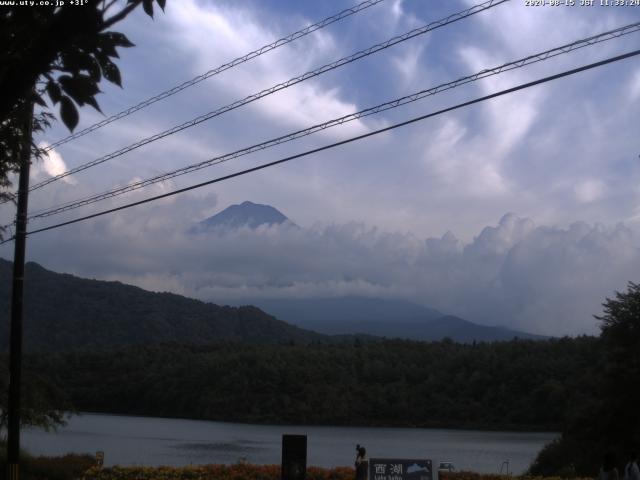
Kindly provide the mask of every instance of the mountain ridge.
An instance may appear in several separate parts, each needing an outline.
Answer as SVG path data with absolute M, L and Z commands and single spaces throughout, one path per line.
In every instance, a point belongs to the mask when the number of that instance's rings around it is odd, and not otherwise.
M 384 337 L 426 341 L 437 341 L 447 338 L 463 343 L 511 340 L 516 337 L 524 339 L 540 339 L 547 338 L 497 327 L 481 326 L 430 308 L 398 300 L 349 297 L 333 299 L 329 309 L 322 305 L 323 299 L 297 300 L 297 309 L 283 309 L 273 302 L 255 301 L 256 305 L 222 306 L 166 292 L 152 292 L 116 281 L 86 279 L 69 274 L 52 272 L 33 261 L 25 265 L 26 273 L 24 338 L 26 351 L 62 351 L 78 349 L 109 349 L 129 346 L 174 343 L 200 345 L 224 342 L 255 344 L 301 344 L 347 342 L 356 340 L 374 341 Z M 8 349 L 10 301 L 12 263 L 0 258 L 0 313 L 4 319 L 0 324 L 0 352 Z
M 481 325 L 462 318 L 404 300 L 346 296 L 347 297 L 303 299 L 252 299 L 242 304 L 250 303 L 291 324 L 329 335 L 364 334 L 385 337 L 424 341 L 438 341 L 444 338 L 450 338 L 455 341 L 465 343 L 476 341 L 506 341 L 514 338 L 540 340 L 548 337 L 510 329 L 506 327 Z
M 259 204 L 248 201 L 245 201 L 240 204 L 232 204 L 216 214 L 199 222 L 187 231 L 192 234 L 204 233 L 215 231 L 241 228 L 246 227 L 253 230 L 265 225 L 267 226 L 278 225 L 288 225 L 292 227 L 297 227 L 296 224 L 274 207 L 264 204 Z
M 299 328 L 277 319 L 254 306 L 233 307 L 215 305 L 168 292 L 158 293 L 114 281 L 93 280 L 50 271 L 34 262 L 25 264 L 25 300 L 24 341 L 26 350 L 41 351 L 61 351 L 77 349 L 103 349 L 164 343 L 204 344 L 220 342 L 239 342 L 253 344 L 305 343 L 328 341 L 327 336 Z M 0 324 L 0 350 L 7 350 L 8 346 L 12 262 L 0 258 L 0 310 L 3 320 Z

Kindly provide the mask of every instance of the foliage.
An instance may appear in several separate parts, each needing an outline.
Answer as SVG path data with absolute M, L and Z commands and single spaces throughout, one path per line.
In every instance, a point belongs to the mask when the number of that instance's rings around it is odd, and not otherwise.
M 558 474 L 563 471 L 568 472 L 573 472 L 575 477 L 575 466 L 571 461 L 578 457 L 580 453 L 579 447 L 575 442 L 567 441 L 567 438 L 562 437 L 553 441 L 541 450 L 528 470 L 529 474 L 546 477 L 552 476 Z
M 78 113 L 74 103 L 80 106 L 87 104 L 99 110 L 95 96 L 100 92 L 98 85 L 102 78 L 121 86 L 121 74 L 112 59 L 118 58 L 117 47 L 129 47 L 134 46 L 123 33 L 108 31 L 111 27 L 122 20 L 141 4 L 148 15 L 153 16 L 153 0 L 128 0 L 124 6 L 115 1 L 93 1 L 79 9 L 61 6 L 54 8 L 5 8 L 0 11 L 0 41 L 4 46 L 0 64 L 0 89 L 3 93 L 0 102 L 0 118 L 6 118 L 18 103 L 31 100 L 46 108 L 45 93 L 54 105 L 60 104 L 60 116 L 71 131 L 77 125 Z M 163 10 L 166 0 L 155 0 Z
M 126 467 L 92 468 L 86 472 L 85 479 L 91 480 L 188 480 L 279 480 L 281 476 L 281 467 L 277 465 L 253 465 L 240 463 L 233 465 L 209 465 L 178 467 Z M 317 467 L 307 467 L 307 480 L 353 480 L 353 468 L 340 467 L 329 469 Z
M 65 414 L 73 409 L 67 398 L 66 394 L 50 379 L 36 373 L 31 370 L 24 370 L 21 385 L 22 391 L 21 395 L 20 418 L 22 426 L 34 426 L 48 430 L 65 424 Z M 9 377 L 6 363 L 0 361 L 0 435 L 7 426 L 8 418 L 8 391 Z
M 16 108 L 16 114 L 8 117 L 0 122 L 0 201 L 12 200 L 13 196 L 6 191 L 11 185 L 9 178 L 9 174 L 18 170 L 18 165 L 17 160 L 23 147 L 23 133 L 25 125 L 25 120 L 31 113 L 30 108 L 23 104 Z M 53 117 L 49 112 L 40 112 L 32 116 L 32 123 L 31 128 L 33 133 L 39 133 L 48 128 Z M 31 155 L 36 159 L 40 159 L 46 154 L 43 149 L 39 148 L 32 139 L 31 144 Z M 0 239 L 3 232 L 4 231 L 0 230 Z
M 521 341 L 468 345 L 445 342 L 425 343 L 395 340 L 365 343 L 300 345 L 240 345 L 186 346 L 172 345 L 130 348 L 111 352 L 78 352 L 30 356 L 24 360 L 34 370 L 48 377 L 56 377 L 77 408 L 82 411 L 191 418 L 259 423 L 286 423 L 545 430 L 560 429 L 581 381 L 575 372 L 588 374 L 596 352 L 594 337 L 543 341 Z
M 569 479 L 578 480 L 591 480 L 591 478 L 581 478 L 574 475 L 568 476 L 537 476 L 527 475 L 517 476 L 493 474 L 483 474 L 472 472 L 466 472 L 445 472 L 439 473 L 439 479 L 442 480 L 512 480 L 554 480 Z
M 89 455 L 68 454 L 60 457 L 46 457 L 42 456 L 36 457 L 32 457 L 22 463 L 21 472 L 21 478 L 25 480 L 76 480 L 95 464 L 95 458 Z
M 223 340 L 256 343 L 306 343 L 327 337 L 286 324 L 254 307 L 233 307 L 219 306 L 168 293 L 154 293 L 119 283 L 83 279 L 70 275 L 51 272 L 34 263 L 26 263 L 25 270 L 26 277 L 24 324 L 25 351 L 43 350 L 56 351 L 82 348 L 96 350 L 133 345 L 155 344 L 172 341 L 186 343 L 200 344 Z M 0 312 L 9 312 L 12 263 L 0 259 Z M 0 351 L 7 350 L 9 343 L 9 321 L 0 322 Z
M 179 467 L 127 467 L 93 468 L 87 471 L 85 475 L 86 480 L 219 480 L 280 480 L 280 465 L 257 465 L 237 464 L 235 465 L 210 465 Z M 561 477 L 536 477 L 528 476 L 516 477 L 493 474 L 479 474 L 470 472 L 440 473 L 440 480 L 561 480 Z M 352 480 L 354 475 L 354 468 L 346 467 L 331 468 L 307 467 L 307 480 Z
M 55 7 L 30 7 L 20 6 L 0 8 L 0 78 L 0 177 L 0 200 L 11 198 L 5 190 L 12 185 L 8 175 L 19 170 L 18 152 L 28 131 L 25 127 L 25 110 L 30 111 L 32 102 L 40 107 L 33 120 L 34 132 L 46 128 L 52 116 L 46 112 L 48 99 L 52 105 L 59 105 L 59 114 L 65 125 L 72 131 L 78 123 L 79 117 L 77 106 L 89 105 L 100 111 L 96 97 L 100 90 L 98 86 L 102 78 L 121 86 L 121 75 L 114 61 L 118 56 L 117 48 L 134 46 L 124 34 L 108 30 L 122 20 L 141 4 L 148 16 L 153 16 L 154 1 L 164 10 L 166 0 L 127 0 L 125 4 L 115 1 L 90 1 L 80 7 L 61 6 Z M 37 158 L 44 153 L 32 144 L 32 156 Z
M 33 457 L 25 452 L 21 452 L 21 473 L 20 478 L 27 480 L 75 480 L 79 478 L 88 470 L 95 465 L 95 458 L 89 455 L 68 454 L 63 456 L 55 457 L 47 457 L 43 456 Z M 6 471 L 6 444 L 0 441 L 0 471 Z
M 601 323 L 601 335 L 604 351 L 604 361 L 600 397 L 602 403 L 600 411 L 602 422 L 599 426 L 598 436 L 606 438 L 609 442 L 629 450 L 640 449 L 640 377 L 640 285 L 630 282 L 626 293 L 616 292 L 614 300 L 607 298 L 603 306 L 604 315 L 596 317 Z
M 640 386 L 638 382 L 640 375 L 640 285 L 630 282 L 626 292 L 616 292 L 615 298 L 606 300 L 603 304 L 603 315 L 595 318 L 601 322 L 600 353 L 594 360 L 593 374 L 583 379 L 581 389 L 573 408 L 567 412 L 567 419 L 560 439 L 546 447 L 540 454 L 531 469 L 532 473 L 550 474 L 573 466 L 579 474 L 596 474 L 604 454 L 609 451 L 615 453 L 619 461 L 623 461 L 628 454 L 640 450 Z M 618 464 L 618 468 L 621 472 L 623 464 Z

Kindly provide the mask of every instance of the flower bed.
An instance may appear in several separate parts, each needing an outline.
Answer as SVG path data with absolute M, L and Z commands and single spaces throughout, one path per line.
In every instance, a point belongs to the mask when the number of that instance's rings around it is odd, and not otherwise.
M 262 465 L 236 464 L 234 465 L 210 465 L 179 467 L 117 467 L 95 468 L 88 470 L 84 476 L 85 480 L 280 480 L 280 465 Z M 457 472 L 440 474 L 440 480 L 505 480 L 509 479 L 524 480 L 564 480 L 559 477 L 516 477 L 493 474 L 481 474 L 469 472 Z M 354 469 L 349 467 L 340 467 L 330 469 L 310 466 L 307 470 L 307 480 L 354 480 Z M 578 480 L 592 480 L 590 479 L 574 479 Z
M 234 465 L 211 465 L 176 467 L 110 467 L 100 468 L 94 467 L 86 472 L 84 478 L 88 480 L 281 480 L 281 470 L 279 465 L 260 465 L 236 464 Z M 307 480 L 354 480 L 354 469 L 346 467 L 341 467 L 330 469 L 315 467 L 308 467 L 307 472 Z

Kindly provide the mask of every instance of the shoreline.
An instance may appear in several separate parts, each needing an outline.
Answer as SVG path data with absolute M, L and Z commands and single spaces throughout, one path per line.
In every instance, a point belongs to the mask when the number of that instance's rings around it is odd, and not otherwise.
M 336 424 L 272 422 L 268 422 L 229 420 L 220 420 L 201 418 L 187 417 L 121 413 L 81 411 L 77 412 L 69 412 L 69 417 L 80 416 L 104 416 L 170 420 L 182 421 L 205 422 L 229 425 L 274 427 L 317 428 L 336 428 L 381 429 L 395 429 L 445 431 L 453 431 L 486 433 L 490 432 L 501 433 L 536 434 L 560 435 L 560 431 L 546 429 L 526 428 L 516 428 L 512 425 L 508 428 L 477 426 L 458 426 L 433 424 L 433 426 L 390 424 L 383 423 L 379 424 Z
M 499 471 L 502 462 L 508 460 L 511 472 L 520 473 L 526 470 L 544 445 L 553 440 L 558 434 L 432 429 L 312 426 L 277 426 L 114 415 L 106 415 L 84 412 L 84 415 L 71 417 L 67 427 L 59 429 L 57 433 L 48 433 L 33 429 L 24 432 L 23 445 L 34 454 L 59 455 L 69 452 L 87 452 L 93 455 L 97 451 L 105 451 L 105 465 L 146 465 L 233 464 L 244 458 L 252 464 L 263 465 L 278 463 L 281 459 L 282 434 L 302 434 L 308 437 L 307 463 L 327 468 L 352 464 L 355 444 L 366 446 L 369 458 L 430 458 L 433 462 L 450 461 L 459 469 L 490 473 Z

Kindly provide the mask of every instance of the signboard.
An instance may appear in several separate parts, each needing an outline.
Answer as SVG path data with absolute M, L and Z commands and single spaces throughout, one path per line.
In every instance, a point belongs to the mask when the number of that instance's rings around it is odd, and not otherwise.
M 432 460 L 408 459 L 379 459 L 373 458 L 369 460 L 369 480 L 433 480 Z
M 282 459 L 281 480 L 304 480 L 306 477 L 307 451 L 307 435 L 288 435 L 286 434 L 282 436 Z

